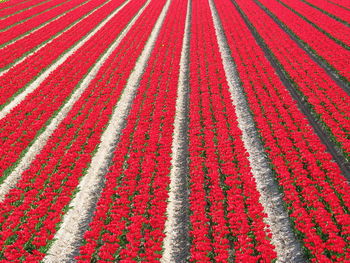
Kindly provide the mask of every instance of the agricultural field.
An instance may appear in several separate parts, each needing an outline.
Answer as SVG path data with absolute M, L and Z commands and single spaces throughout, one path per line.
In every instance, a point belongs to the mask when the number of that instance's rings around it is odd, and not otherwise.
M 350 262 L 350 0 L 8 0 L 0 1 L 0 262 L 238 262 L 248 263 L 263 262 Z

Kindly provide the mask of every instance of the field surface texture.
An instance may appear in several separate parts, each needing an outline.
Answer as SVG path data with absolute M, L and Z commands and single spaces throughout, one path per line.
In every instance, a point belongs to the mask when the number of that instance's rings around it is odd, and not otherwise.
M 74 262 L 225 262 L 259 263 L 350 262 L 350 0 L 8 0 L 0 1 L 0 263 L 17 262 L 69 263 Z

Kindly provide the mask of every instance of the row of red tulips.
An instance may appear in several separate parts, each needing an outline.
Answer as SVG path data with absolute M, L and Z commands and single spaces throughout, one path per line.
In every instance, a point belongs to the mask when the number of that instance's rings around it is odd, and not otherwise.
M 315 28 L 290 10 L 276 1 L 259 0 L 269 11 L 275 15 L 277 19 L 291 30 L 295 36 L 308 46 L 321 58 L 337 71 L 339 75 L 346 79 L 347 82 L 350 82 L 350 65 L 346 62 L 350 60 L 350 51 L 346 49 Z M 264 12 L 261 10 L 256 12 L 256 14 Z M 345 44 L 349 44 L 348 40 Z M 345 30 L 342 32 L 346 32 L 346 28 Z
M 26 35 L 17 40 L 16 41 L 18 31 L 14 33 L 17 35 L 9 35 L 8 39 L 12 41 L 0 50 L 0 55 L 2 58 L 0 66 L 3 69 L 11 67 L 17 61 L 18 61 L 24 57 L 29 55 L 34 51 L 38 49 L 49 41 L 57 37 L 68 27 L 84 18 L 87 14 L 99 6 L 103 2 L 99 1 L 92 1 L 80 0 L 78 1 L 71 1 L 65 4 L 56 9 L 51 10 L 52 16 L 45 17 L 47 20 L 42 21 L 42 24 L 49 23 L 40 29 L 33 28 L 28 31 L 23 31 Z M 62 14 L 62 17 L 55 19 Z M 30 30 L 36 31 L 31 33 Z
M 69 0 L 64 1 L 60 0 L 53 0 L 29 9 L 25 11 L 6 18 L 2 20 L 0 28 L 0 30 L 5 32 L 9 30 L 16 31 L 22 31 L 27 29 L 24 25 L 28 25 L 30 27 L 32 23 L 33 24 L 37 26 L 40 25 L 40 17 L 44 17 L 46 16 L 46 12 L 57 7 L 58 7 L 67 1 L 71 1 Z M 1 33 L 4 34 L 3 32 Z
M 335 19 L 343 23 L 350 23 L 349 12 L 350 7 L 350 3 L 346 3 L 345 1 L 339 0 L 328 1 L 326 0 L 303 0 L 307 3 L 312 6 L 321 10 L 327 14 L 332 16 Z
M 45 2 L 47 0 L 33 0 L 31 1 L 26 1 L 17 3 L 9 4 L 10 5 L 6 7 L 8 8 L 0 8 L 0 17 L 3 18 L 22 12 L 28 9 L 32 8 L 36 5 L 39 5 Z
M 292 81 L 293 85 L 308 104 L 315 117 L 326 127 L 325 130 L 329 132 L 329 136 L 335 141 L 344 152 L 345 157 L 350 159 L 350 141 L 347 139 L 350 134 L 350 104 L 348 98 L 348 94 L 332 80 L 326 72 L 321 68 L 291 39 L 287 35 L 257 4 L 252 1 L 240 5 L 243 11 L 276 59 L 288 78 Z M 347 59 L 337 59 L 344 62 Z
M 112 1 L 100 7 L 105 1 L 103 0 L 96 0 L 95 5 L 86 10 L 80 10 L 82 16 L 88 16 L 39 50 L 12 68 L 0 77 L 0 85 L 2 88 L 0 91 L 1 96 L 0 101 L 0 108 L 13 99 L 12 96 L 20 92 L 36 79 L 38 74 L 43 71 L 62 56 L 66 52 L 73 47 L 73 45 L 84 39 L 88 33 L 92 31 L 107 18 L 110 13 L 120 6 L 123 2 L 122 0 Z M 41 34 L 45 34 L 45 32 L 41 32 Z M 86 42 L 84 46 L 88 45 Z
M 19 1 L 13 0 L 10 0 L 6 1 L 0 2 L 0 10 L 2 10 L 10 8 L 17 5 L 26 3 L 27 2 L 32 0 L 23 0 Z
M 276 258 L 274 248 L 269 239 L 270 234 L 266 231 L 268 227 L 263 221 L 266 216 L 259 201 L 259 196 L 254 178 L 251 172 L 247 154 L 241 138 L 242 134 L 238 126 L 237 119 L 226 80 L 215 33 L 212 17 L 208 1 L 193 1 L 191 20 L 190 63 L 190 114 L 189 118 L 190 186 L 190 205 L 191 215 L 190 219 L 191 227 L 190 235 L 191 241 L 191 262 L 227 262 L 234 259 L 238 262 L 255 262 L 260 261 L 269 262 Z
M 116 259 L 127 262 L 135 261 L 150 262 L 155 262 L 161 257 L 168 193 L 173 126 L 180 61 L 186 14 L 186 1 L 174 0 L 170 6 L 141 81 L 126 124 L 114 153 L 112 164 L 106 175 L 106 183 L 98 203 L 93 220 L 90 225 L 90 229 L 85 235 L 85 245 L 81 247 L 81 254 L 78 258 L 78 262 L 105 261 L 112 261 Z M 153 21 L 144 24 L 147 32 L 152 29 L 153 25 L 166 1 L 152 1 L 150 8 L 154 11 L 144 15 Z
M 115 40 L 120 32 L 124 29 L 139 9 L 141 5 L 134 2 L 130 2 L 102 28 L 79 49 L 54 71 L 36 90 L 31 93 L 18 105 L 0 121 L 1 125 L 0 132 L 2 132 L 0 166 L 2 175 L 6 169 L 5 176 L 10 171 L 20 155 L 40 132 L 68 99 L 79 84 L 82 79 L 91 69 L 98 59 Z M 120 4 L 122 0 L 114 2 L 109 11 L 113 11 Z
M 68 205 L 75 193 L 79 180 L 86 170 L 91 160 L 91 156 L 99 143 L 101 135 L 108 122 L 110 116 L 131 71 L 150 32 L 145 32 L 142 39 L 139 30 L 132 30 L 105 63 L 96 77 L 54 133 L 44 148 L 34 161 L 31 166 L 23 175 L 16 188 L 8 194 L 2 204 L 0 224 L 1 228 L 2 256 L 7 260 L 20 259 L 32 262 L 36 262 L 42 259 L 50 244 L 63 215 L 67 211 Z M 117 20 L 121 27 L 126 25 L 130 19 L 141 7 L 146 1 L 132 1 L 125 10 L 127 16 L 120 15 Z M 116 25 L 111 22 L 105 34 L 116 37 L 118 33 Z M 118 66 L 125 70 L 125 75 L 121 76 L 115 72 Z M 149 22 L 145 20 L 139 20 L 139 26 Z M 120 54 L 124 54 L 124 60 L 120 61 Z M 139 39 L 135 41 L 137 34 Z M 132 49 L 139 45 L 138 49 Z
M 349 28 L 343 24 L 337 21 L 318 10 L 308 5 L 301 0 L 297 1 L 286 0 L 277 1 L 279 2 L 285 4 L 287 8 L 290 8 L 293 12 L 297 12 L 304 20 L 306 19 L 310 21 L 313 25 L 320 28 L 325 31 L 326 34 L 338 40 L 342 41 L 341 45 L 342 44 L 348 48 L 350 48 L 350 37 L 348 33 Z M 282 10 L 286 10 L 280 5 L 276 2 L 272 2 L 279 8 L 279 13 Z M 295 22 L 294 15 L 291 19 Z M 286 11 L 287 14 L 291 14 L 290 13 Z
M 254 117 L 279 184 L 284 195 L 284 199 L 298 236 L 304 245 L 308 257 L 314 261 L 325 262 L 330 260 L 341 261 L 349 258 L 349 218 L 350 199 L 346 193 L 350 190 L 338 167 L 334 164 L 330 155 L 325 152 L 325 148 L 313 131 L 286 89 L 276 75 L 271 65 L 249 31 L 242 18 L 229 0 L 218 0 L 217 6 L 230 48 L 235 63 Z M 250 5 L 246 2 L 238 0 L 237 3 L 246 11 Z

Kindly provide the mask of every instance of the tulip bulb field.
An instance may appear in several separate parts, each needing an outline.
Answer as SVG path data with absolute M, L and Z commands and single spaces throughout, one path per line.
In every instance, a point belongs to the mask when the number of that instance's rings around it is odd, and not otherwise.
M 241 262 L 245 263 L 266 262 L 350 262 L 350 0 L 8 0 L 0 2 L 0 262 Z

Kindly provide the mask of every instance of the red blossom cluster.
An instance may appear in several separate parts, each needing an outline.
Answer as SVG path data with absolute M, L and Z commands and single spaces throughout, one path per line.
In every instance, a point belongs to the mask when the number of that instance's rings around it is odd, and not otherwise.
M 303 98 L 309 105 L 314 114 L 319 120 L 323 122 L 329 135 L 337 141 L 348 159 L 350 158 L 350 140 L 348 139 L 350 135 L 350 102 L 348 98 L 348 94 L 331 79 L 329 75 L 321 68 L 283 31 L 257 4 L 252 1 L 248 1 L 244 3 L 237 1 L 240 6 L 277 60 L 282 68 L 293 82 Z M 340 56 L 334 56 L 333 50 L 331 55 L 341 63 L 347 64 L 341 69 L 350 73 L 350 64 L 346 63 L 347 59 L 340 59 Z M 313 34 L 307 36 L 311 39 Z
M 0 231 L 0 245 L 3 257 L 9 259 L 22 258 L 29 262 L 33 262 L 43 257 L 56 231 L 57 224 L 61 221 L 63 215 L 66 211 L 81 177 L 91 161 L 91 156 L 99 142 L 102 133 L 107 124 L 114 107 L 127 80 L 127 71 L 123 78 L 115 72 L 116 66 L 120 62 L 118 54 L 124 50 L 135 52 L 130 46 L 130 40 L 135 38 L 135 32 L 110 58 L 64 120 L 55 131 L 48 142 L 29 168 L 23 174 L 15 189 L 12 189 L 1 204 Z M 131 1 L 119 14 L 116 18 L 112 19 L 91 43 L 96 51 L 103 52 L 103 47 L 114 40 L 118 34 L 129 22 L 146 1 Z M 130 56 L 125 55 L 125 63 L 119 66 L 131 72 L 138 56 L 134 56 L 134 63 L 130 62 Z M 83 58 L 84 49 L 81 53 L 76 53 L 82 61 L 88 61 L 87 57 Z M 110 82 L 113 76 L 115 76 L 114 82 Z M 92 53 L 85 55 L 92 57 Z M 141 47 L 137 54 L 141 53 Z M 64 67 L 69 68 L 69 64 Z
M 86 2 L 86 0 L 80 0 L 76 1 L 71 1 L 56 8 L 51 10 L 41 22 L 40 20 L 40 25 L 49 19 L 53 19 L 62 14 L 68 12 L 61 17 L 38 29 L 30 22 L 30 29 L 27 29 L 25 37 L 22 37 L 17 29 L 12 34 L 8 33 L 8 38 L 2 36 L 0 44 L 6 43 L 6 39 L 10 39 L 12 40 L 19 37 L 20 39 L 10 44 L 8 44 L 0 50 L 1 61 L 0 64 L 0 68 L 6 68 L 23 57 L 26 54 L 31 52 L 40 45 L 53 38 L 58 37 L 60 33 L 73 23 L 77 22 L 103 3 L 98 0 L 94 0 Z M 65 35 L 64 37 L 68 44 L 73 42 L 68 41 L 70 35 Z M 76 33 L 70 36 L 77 37 Z M 30 34 L 27 34 L 29 31 L 34 31 Z M 64 49 L 60 50 L 64 52 Z M 26 65 L 32 64 L 30 63 Z
M 350 51 L 337 43 L 293 12 L 281 4 L 276 0 L 271 1 L 269 0 L 259 0 L 266 7 L 285 25 L 302 41 L 308 45 L 312 49 L 321 57 L 329 63 L 334 69 L 338 71 L 340 75 L 344 77 L 350 82 L 350 66 L 348 62 L 350 59 Z M 309 9 L 314 10 L 313 8 L 306 6 L 308 9 L 305 11 L 309 20 L 315 17 L 314 19 L 322 19 L 318 24 L 322 29 L 327 31 L 334 37 L 344 42 L 344 43 L 349 49 L 350 40 L 350 36 L 348 27 L 326 16 L 322 18 L 322 13 L 316 10 L 312 13 Z M 301 11 L 302 5 L 290 0 L 281 1 L 289 4 L 294 3 L 293 7 L 298 6 L 298 10 Z M 279 45 L 283 45 L 281 42 Z M 322 75 L 322 73 L 316 75 Z M 256 10 L 256 15 L 258 14 Z
M 306 259 L 312 262 L 350 262 L 350 186 L 288 91 L 279 78 L 269 59 L 277 63 L 300 96 L 308 103 L 309 109 L 350 160 L 350 97 L 276 23 L 257 2 L 261 3 L 298 37 L 341 75 L 350 81 L 349 50 L 338 45 L 330 36 L 342 41 L 344 46 L 350 44 L 345 24 L 349 22 L 345 1 L 312 0 L 312 4 L 324 9 L 324 13 L 307 4 L 310 0 L 213 0 L 244 93 L 272 172 L 272 178 L 278 186 L 295 235 L 300 242 Z M 232 97 L 223 66 L 209 0 L 191 0 L 188 98 L 189 102 L 188 131 L 189 171 L 189 210 L 190 262 L 273 262 L 277 256 L 265 214 L 251 166 L 253 158 L 248 155 L 241 128 L 234 104 L 238 99 Z M 174 124 L 181 56 L 186 21 L 188 0 L 172 0 L 135 93 L 127 94 L 131 107 L 123 124 L 108 170 L 103 176 L 104 185 L 88 230 L 84 235 L 84 243 L 80 248 L 79 262 L 135 262 L 158 262 L 162 256 L 170 178 Z M 167 0 L 151 0 L 68 112 L 15 186 L 0 203 L 0 262 L 39 262 L 44 258 L 71 202 L 79 189 L 79 182 L 86 173 L 116 106 L 123 102 L 120 98 L 154 28 Z M 0 4 L 0 46 L 0 70 L 8 68 L 38 47 L 42 47 L 0 76 L 0 110 L 37 78 L 36 77 L 91 32 L 126 0 L 42 0 L 20 1 L 9 0 Z M 0 121 L 0 185 L 11 173 L 30 146 L 65 104 L 85 77 L 144 5 L 147 0 L 131 0 L 95 34 L 51 73 L 41 84 Z M 255 39 L 258 34 L 272 56 L 266 55 Z M 301 17 L 280 3 L 285 3 L 306 18 Z M 255 30 L 253 35 L 242 16 L 249 22 Z M 312 26 L 305 18 L 324 30 L 326 34 Z M 327 11 L 338 17 L 329 18 Z M 53 19 L 66 12 L 60 19 Z M 68 31 L 62 32 L 76 22 Z
M 0 30 L 6 31 L 9 27 L 11 31 L 21 34 L 28 31 L 28 26 L 30 29 L 32 24 L 37 26 L 44 21 L 48 20 L 45 18 L 47 10 L 53 9 L 62 5 L 62 0 L 45 1 L 47 3 L 40 3 L 40 0 L 36 0 L 31 3 L 33 7 L 26 10 L 10 16 L 4 18 L 1 22 L 0 26 Z M 40 19 L 42 16 L 43 20 Z M 6 37 L 6 32 L 5 35 Z
M 268 228 L 263 220 L 266 216 L 259 201 L 259 195 L 243 143 L 241 138 L 242 134 L 238 126 L 237 119 L 230 95 L 223 68 L 208 1 L 193 1 L 192 11 L 190 53 L 190 111 L 189 134 L 190 170 L 190 209 L 192 214 L 190 218 L 191 228 L 190 234 L 191 242 L 191 261 L 196 262 L 227 262 L 234 258 L 236 262 L 271 262 L 276 256 L 273 246 L 270 242 Z
M 333 162 L 331 156 L 325 152 L 325 147 L 314 133 L 288 92 L 276 75 L 271 65 L 267 60 L 238 13 L 228 0 L 217 1 L 217 6 L 226 35 L 237 69 L 248 99 L 256 124 L 260 131 L 279 183 L 284 193 L 284 198 L 295 227 L 307 250 L 311 259 L 318 262 L 327 262 L 331 260 L 342 262 L 349 259 L 350 217 L 349 213 L 350 199 L 347 193 L 350 189 L 339 169 Z M 247 2 L 237 1 L 243 9 Z M 229 30 L 233 27 L 237 30 Z
M 43 3 L 41 2 L 45 2 L 45 0 L 37 0 L 35 1 L 25 0 L 21 2 L 19 1 L 18 0 L 16 4 L 12 1 L 5 1 L 1 2 L 0 9 L 0 17 L 7 17 L 16 13 L 22 12 L 27 9 L 32 7 L 33 5 Z
M 350 9 L 350 3 L 345 2 L 347 1 L 339 0 L 328 1 L 326 0 L 307 0 L 305 2 L 320 9 L 328 14 L 330 14 L 334 16 L 332 17 L 339 21 L 344 22 L 350 23 L 350 20 L 349 11 L 345 8 Z
M 80 48 L 62 64 L 55 69 L 44 81 L 38 88 L 31 93 L 8 114 L 4 118 L 0 120 L 0 131 L 2 135 L 1 141 L 0 173 L 2 173 L 13 165 L 21 153 L 38 134 L 38 133 L 68 99 L 81 80 L 89 71 L 99 58 L 113 42 L 135 14 L 137 11 L 131 3 L 124 8 L 91 38 Z M 110 1 L 114 3 L 104 12 L 111 12 L 124 1 L 122 0 Z M 123 24 L 118 20 L 123 19 Z
M 19 1 L 13 0 L 9 0 L 7 1 L 0 2 L 0 10 L 4 10 L 8 9 L 13 8 L 16 10 L 17 9 L 15 9 L 17 5 L 25 5 L 26 3 L 27 2 L 31 0 L 23 0 Z M 5 14 L 7 14 L 6 12 Z
M 274 6 L 278 7 L 278 14 L 283 13 L 286 17 L 285 24 L 286 22 L 288 26 L 291 20 L 294 23 L 299 25 L 299 27 L 304 27 L 305 23 L 302 20 L 296 19 L 296 17 L 289 12 L 297 11 L 301 16 L 304 16 L 303 20 L 307 19 L 309 21 L 314 25 L 322 29 L 328 34 L 333 37 L 341 41 L 350 48 L 350 39 L 349 28 L 343 24 L 339 23 L 339 22 L 316 9 L 305 3 L 301 0 L 297 1 L 285 0 L 280 1 L 291 9 L 291 11 L 285 10 L 282 6 L 277 3 L 273 1 L 270 3 L 274 3 Z M 327 42 L 332 41 L 330 38 Z
M 19 92 L 34 80 L 39 73 L 40 73 L 62 56 L 62 53 L 65 52 L 85 37 L 90 32 L 98 26 L 106 17 L 124 2 L 121 0 L 112 1 L 100 8 L 95 12 L 91 14 L 82 21 L 71 28 L 36 52 L 14 67 L 10 68 L 10 70 L 0 77 L 0 87 L 2 87 L 0 91 L 0 105 L 3 105 L 9 102 L 14 95 Z M 99 0 L 97 5 L 101 5 L 105 0 Z M 77 76 L 73 75 L 74 80 L 80 80 Z M 63 82 L 62 77 L 54 80 Z M 87 52 L 93 52 L 93 49 Z M 89 40 L 90 46 L 91 44 L 91 40 Z M 51 73 L 51 75 L 55 75 L 55 73 Z M 74 71 L 69 74 L 74 74 Z M 86 46 L 87 42 L 83 45 Z M 82 13 L 85 10 L 81 10 Z
M 186 1 L 177 0 L 172 2 L 170 6 L 139 86 L 130 114 L 115 152 L 112 164 L 106 176 L 106 185 L 101 195 L 90 229 L 85 235 L 86 244 L 80 248 L 81 256 L 77 258 L 79 262 L 89 262 L 93 260 L 104 261 L 117 259 L 126 262 L 136 260 L 144 262 L 155 262 L 160 259 L 162 249 L 168 194 L 172 139 L 180 60 L 186 15 Z M 144 32 L 149 34 L 166 1 L 152 1 L 134 27 L 137 34 L 137 42 L 145 43 L 146 38 L 140 39 L 140 24 Z M 137 48 L 142 51 L 143 44 Z

